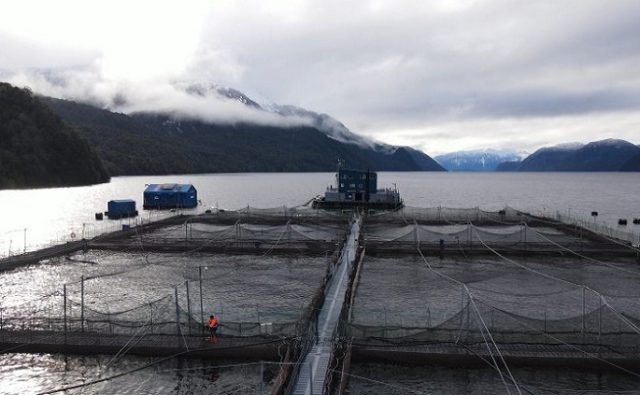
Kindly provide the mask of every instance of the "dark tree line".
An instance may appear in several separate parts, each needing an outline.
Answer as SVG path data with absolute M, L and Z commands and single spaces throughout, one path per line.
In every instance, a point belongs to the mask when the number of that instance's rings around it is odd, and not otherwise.
M 57 186 L 84 185 L 109 181 L 109 175 L 100 159 L 84 138 L 79 135 L 77 130 L 66 124 L 39 99 L 27 89 L 20 89 L 5 83 L 0 83 L 0 189 Z
M 345 160 L 347 166 L 364 169 L 405 171 L 428 170 L 443 170 L 435 161 L 421 152 L 400 148 L 394 153 L 384 153 L 356 145 L 339 142 L 312 127 L 283 127 L 248 124 L 212 124 L 191 120 L 177 121 L 164 114 L 136 114 L 128 115 L 110 112 L 89 105 L 44 97 L 45 102 L 68 123 L 78 128 L 101 156 L 110 174 L 119 175 L 238 172 L 303 172 L 335 170 L 338 158 Z

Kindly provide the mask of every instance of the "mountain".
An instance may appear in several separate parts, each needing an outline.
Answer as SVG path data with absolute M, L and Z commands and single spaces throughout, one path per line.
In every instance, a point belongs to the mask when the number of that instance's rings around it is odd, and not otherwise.
M 500 163 L 508 161 L 520 161 L 522 154 L 512 150 L 499 150 L 487 149 L 485 150 L 459 151 L 437 156 L 434 159 L 446 169 L 450 171 L 495 171 Z
M 319 113 L 299 107 L 290 105 L 281 105 L 273 103 L 262 105 L 248 97 L 248 96 L 237 90 L 215 84 L 176 84 L 176 88 L 180 89 L 187 93 L 201 97 L 209 97 L 214 96 L 218 98 L 224 98 L 233 100 L 242 104 L 252 109 L 267 113 L 278 115 L 285 119 L 292 118 L 301 119 L 306 121 L 306 125 L 314 128 L 322 132 L 331 138 L 341 142 L 356 144 L 373 149 L 377 151 L 385 151 L 391 154 L 395 151 L 396 147 L 382 143 L 376 142 L 365 137 L 352 132 L 342 123 L 327 114 Z
M 268 126 L 244 123 L 220 124 L 174 117 L 168 114 L 146 113 L 122 114 L 75 102 L 51 98 L 43 98 L 49 107 L 67 122 L 77 127 L 99 154 L 112 175 L 199 173 L 220 172 L 301 172 L 334 170 L 339 159 L 343 159 L 348 167 L 376 170 L 399 171 L 443 171 L 442 167 L 426 154 L 407 147 L 395 147 L 357 141 L 341 142 L 336 135 L 313 126 Z M 225 91 L 230 100 L 237 100 L 251 107 L 261 106 L 237 91 Z M 191 89 L 194 94 L 211 94 L 211 90 L 195 90 Z M 351 136 L 347 134 L 344 139 L 348 140 Z
M 608 139 L 589 143 L 575 152 L 570 161 L 564 165 L 564 169 L 568 171 L 620 171 L 623 165 L 634 156 L 640 152 L 640 148 L 624 140 L 616 139 Z
M 495 171 L 500 172 L 511 172 L 518 171 L 518 170 L 521 165 L 521 161 L 506 161 L 498 164 Z
M 625 162 L 621 168 L 619 169 L 622 171 L 640 171 L 640 153 L 639 153 L 634 156 Z
M 640 148 L 624 140 L 616 139 L 607 139 L 589 143 L 585 145 L 577 144 L 562 145 L 553 147 L 542 148 L 523 160 L 517 171 L 583 171 L 587 172 L 600 171 L 619 171 L 629 169 L 635 169 L 632 159 L 640 153 Z
M 518 171 L 563 171 L 559 169 L 564 166 L 563 164 L 568 162 L 573 154 L 583 146 L 577 143 L 571 143 L 569 144 L 563 144 L 551 147 L 540 148 L 522 161 Z
M 9 188 L 25 188 L 59 186 L 85 185 L 105 182 L 109 180 L 109 176 L 102 162 L 85 139 L 81 138 L 77 131 L 65 123 L 28 90 L 14 87 L 6 83 L 0 83 L 0 189 Z

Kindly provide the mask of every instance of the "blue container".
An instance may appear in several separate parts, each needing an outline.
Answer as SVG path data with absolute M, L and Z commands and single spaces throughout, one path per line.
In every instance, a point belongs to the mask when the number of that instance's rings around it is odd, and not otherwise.
M 117 219 L 121 218 L 134 217 L 138 215 L 136 208 L 136 201 L 129 199 L 124 199 L 122 200 L 113 200 L 108 202 L 108 206 L 107 217 L 111 219 Z

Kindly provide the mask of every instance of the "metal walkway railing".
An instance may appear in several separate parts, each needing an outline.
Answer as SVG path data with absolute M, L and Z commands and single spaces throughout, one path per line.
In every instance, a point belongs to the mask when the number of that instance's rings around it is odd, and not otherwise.
M 296 385 L 293 393 L 298 395 L 317 394 L 323 394 L 324 386 L 331 357 L 332 343 L 337 327 L 349 282 L 349 274 L 357 256 L 358 243 L 361 221 L 358 217 L 352 224 L 336 274 L 332 279 L 323 304 L 318 317 L 318 335 L 314 345 L 304 359 L 298 375 Z

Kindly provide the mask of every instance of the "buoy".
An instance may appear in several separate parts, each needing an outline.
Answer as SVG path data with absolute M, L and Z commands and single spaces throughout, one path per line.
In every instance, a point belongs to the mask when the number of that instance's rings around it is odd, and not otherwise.
M 95 213 L 95 219 L 98 220 L 103 220 L 103 213 L 99 212 L 101 213 Z
M 592 211 L 591 214 L 591 216 L 596 217 L 598 216 L 598 212 L 596 211 Z
M 627 223 L 627 219 L 622 219 L 622 218 L 618 220 L 618 224 L 621 225 L 625 225 L 626 227 Z
M 636 225 L 640 224 L 640 218 L 634 218 L 633 220 L 633 224 L 637 224 Z
M 206 210 L 205 211 L 206 214 L 210 214 L 213 212 L 209 209 L 208 209 Z
M 73 239 L 75 239 L 76 235 L 74 232 L 71 232 L 70 237 Z

